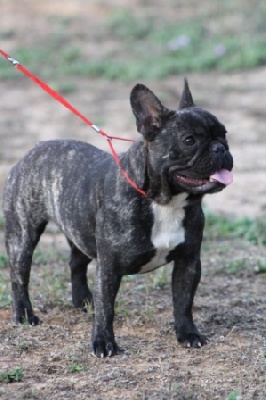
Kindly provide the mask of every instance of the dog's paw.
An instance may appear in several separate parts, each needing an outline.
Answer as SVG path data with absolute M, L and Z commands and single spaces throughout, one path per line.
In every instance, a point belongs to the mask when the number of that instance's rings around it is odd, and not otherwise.
M 40 323 L 40 321 L 38 317 L 34 315 L 30 317 L 29 316 L 28 321 L 29 325 L 33 326 L 41 324 Z
M 81 290 L 78 294 L 76 291 L 72 293 L 72 300 L 74 308 L 82 309 L 82 310 L 86 312 L 88 309 L 88 307 L 92 307 L 93 309 L 93 298 L 91 292 L 88 290 Z
M 182 347 L 191 348 L 200 348 L 204 345 L 206 345 L 209 341 L 209 339 L 205 336 L 199 333 L 182 333 L 176 336 L 178 341 L 182 346 Z
M 119 353 L 119 348 L 115 341 L 114 340 L 96 339 L 92 340 L 91 347 L 91 353 L 98 358 L 112 357 Z
M 40 323 L 39 317 L 32 315 L 27 317 L 24 315 L 20 315 L 15 318 L 15 323 L 18 324 L 28 324 L 32 326 L 39 325 Z

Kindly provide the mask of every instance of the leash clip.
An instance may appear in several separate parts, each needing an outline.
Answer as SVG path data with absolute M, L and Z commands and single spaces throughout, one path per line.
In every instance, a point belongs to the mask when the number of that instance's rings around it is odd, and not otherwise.
M 100 129 L 97 125 L 93 124 L 91 126 L 96 132 L 100 133 Z
M 20 63 L 16 60 L 14 58 L 8 57 L 8 60 L 15 66 L 20 65 Z

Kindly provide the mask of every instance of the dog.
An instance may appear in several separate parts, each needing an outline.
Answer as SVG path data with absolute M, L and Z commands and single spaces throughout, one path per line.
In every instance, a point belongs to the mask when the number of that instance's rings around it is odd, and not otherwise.
M 114 303 L 123 275 L 145 273 L 173 261 L 172 291 L 176 338 L 183 346 L 197 348 L 207 343 L 207 337 L 200 333 L 193 321 L 192 309 L 194 295 L 201 276 L 200 254 L 204 220 L 201 202 L 204 195 L 223 190 L 232 180 L 233 159 L 228 147 L 225 128 L 214 115 L 195 105 L 186 79 L 178 110 L 171 110 L 164 106 L 155 94 L 143 84 L 138 84 L 132 89 L 130 97 L 132 111 L 136 118 L 137 131 L 142 135 L 120 158 L 120 164 L 130 178 L 146 194 L 143 195 L 130 185 L 111 155 L 84 142 L 72 140 L 60 140 L 41 142 L 13 167 L 9 175 L 4 189 L 3 202 L 6 247 L 10 265 L 13 297 L 14 322 L 37 325 L 40 319 L 34 314 L 28 292 L 28 288 L 33 252 L 48 222 L 53 221 L 65 235 L 71 248 L 70 264 L 72 288 L 72 298 L 74 307 L 82 308 L 88 301 L 94 304 L 94 319 L 90 346 L 92 354 L 99 358 L 114 356 L 120 351 L 113 332 Z M 94 294 L 89 290 L 87 282 L 87 266 L 92 259 L 96 259 Z

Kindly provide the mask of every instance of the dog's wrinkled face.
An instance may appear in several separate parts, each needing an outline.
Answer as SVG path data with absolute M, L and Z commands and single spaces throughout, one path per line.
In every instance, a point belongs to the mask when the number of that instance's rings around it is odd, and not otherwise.
M 165 158 L 162 162 L 162 167 L 166 170 L 168 169 L 171 179 L 172 185 L 176 185 L 191 192 L 197 192 L 208 193 L 221 190 L 232 181 L 231 171 L 233 166 L 233 162 L 225 136 L 226 131 L 223 125 L 212 115 L 203 109 L 195 108 L 181 110 L 176 112 L 167 122 L 161 133 L 161 138 L 157 137 L 153 140 L 158 141 L 165 146 Z
M 226 131 L 224 126 L 218 121 L 216 117 L 205 110 L 194 106 L 193 101 L 187 82 L 185 82 L 185 87 L 179 107 L 177 111 L 170 110 L 163 106 L 156 96 L 143 85 L 137 85 L 133 90 L 131 96 L 132 109 L 137 119 L 138 132 L 142 133 L 147 143 L 150 165 L 155 174 L 162 175 L 167 175 L 172 193 L 185 190 L 190 193 L 211 193 L 221 190 L 232 181 L 233 160 L 226 139 Z

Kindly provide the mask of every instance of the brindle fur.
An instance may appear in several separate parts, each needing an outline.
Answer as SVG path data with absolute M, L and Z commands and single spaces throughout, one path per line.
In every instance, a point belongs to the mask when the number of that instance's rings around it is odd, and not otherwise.
M 204 220 L 201 203 L 204 194 L 222 190 L 225 186 L 217 182 L 210 182 L 192 187 L 176 180 L 176 173 L 195 179 L 204 179 L 221 168 L 232 169 L 233 163 L 226 140 L 224 127 L 212 114 L 194 105 L 187 83 L 185 87 L 178 111 L 170 110 L 162 105 L 159 99 L 143 85 L 137 84 L 131 92 L 131 105 L 137 121 L 137 127 L 142 136 L 127 152 L 121 155 L 121 165 L 141 189 L 145 190 L 147 197 L 142 196 L 126 180 L 110 155 L 86 143 L 72 140 L 49 141 L 40 143 L 25 156 L 10 172 L 4 191 L 4 211 L 6 246 L 10 264 L 13 298 L 14 318 L 17 323 L 22 323 L 26 320 L 34 326 L 40 321 L 33 311 L 29 297 L 28 288 L 33 252 L 48 222 L 53 221 L 65 235 L 72 249 L 70 262 L 73 305 L 82 308 L 87 301 L 94 303 L 94 323 L 91 342 L 91 352 L 98 357 L 112 356 L 118 352 L 113 330 L 114 302 L 123 275 L 144 272 L 173 261 L 172 287 L 176 336 L 179 342 L 186 346 L 201 347 L 208 339 L 199 332 L 193 322 L 192 311 L 193 298 L 201 276 L 200 252 Z M 86 275 L 88 263 L 96 258 L 96 272 L 94 294 L 88 288 Z M 177 235 L 171 224 L 172 218 L 179 233 Z M 162 218 L 168 218 L 170 228 L 163 222 Z M 193 137 L 194 143 L 189 143 L 188 135 Z

